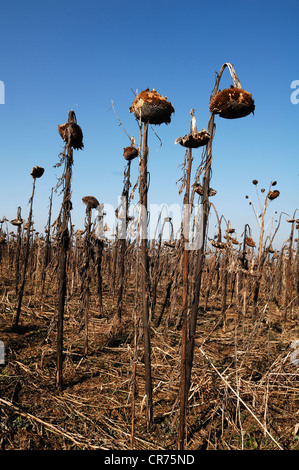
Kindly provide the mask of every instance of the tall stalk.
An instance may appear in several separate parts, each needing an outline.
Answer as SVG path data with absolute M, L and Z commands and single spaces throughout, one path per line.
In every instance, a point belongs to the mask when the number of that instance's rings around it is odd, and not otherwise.
M 71 188 L 73 157 L 73 148 L 80 149 L 84 147 L 82 139 L 83 135 L 81 129 L 77 124 L 75 112 L 71 110 L 68 114 L 68 123 L 58 126 L 59 133 L 66 143 L 65 150 L 67 149 L 67 154 L 63 153 L 63 158 L 65 162 L 65 172 L 63 176 L 64 182 L 64 192 L 62 206 L 62 217 L 61 226 L 59 230 L 58 249 L 58 304 L 57 327 L 57 370 L 56 383 L 58 388 L 62 390 L 63 382 L 63 375 L 62 371 L 63 361 L 63 334 L 64 312 L 66 295 L 67 281 L 67 272 L 66 268 L 70 239 L 69 229 L 70 213 L 72 207 L 71 200 Z
M 128 161 L 124 174 L 124 185 L 122 193 L 122 198 L 123 198 L 121 206 L 123 223 L 121 228 L 121 232 L 117 241 L 120 250 L 119 257 L 119 271 L 118 286 L 117 309 L 117 314 L 120 321 L 122 317 L 123 303 L 123 295 L 125 280 L 124 282 L 125 270 L 125 259 L 127 244 L 126 233 L 127 235 L 128 217 L 129 189 L 130 189 L 130 173 L 131 161 Z
M 17 248 L 15 262 L 15 288 L 16 296 L 18 296 L 19 287 L 20 269 L 20 264 L 21 244 L 22 240 L 21 239 L 22 226 L 21 211 L 21 207 L 18 207 L 16 222 L 17 224 Z
M 13 324 L 13 329 L 17 329 L 19 322 L 20 315 L 21 311 L 22 300 L 24 291 L 28 261 L 30 245 L 30 232 L 32 223 L 33 201 L 35 190 L 36 179 L 43 175 L 44 169 L 36 167 L 32 169 L 31 175 L 33 178 L 32 194 L 30 200 L 30 207 L 28 220 L 27 233 L 24 262 L 23 269 L 23 273 L 20 287 L 18 291 L 18 304 Z
M 187 315 L 188 311 L 188 285 L 189 263 L 189 252 L 186 245 L 189 241 L 189 235 L 190 213 L 189 207 L 190 191 L 190 184 L 192 161 L 192 149 L 189 147 L 187 162 L 187 166 L 186 185 L 184 199 L 183 233 L 184 241 L 183 264 L 183 286 L 182 309 L 182 322 L 181 367 L 180 390 L 180 410 L 179 435 L 178 450 L 183 449 L 184 445 L 185 427 L 186 413 L 188 394 L 186 378 L 186 365 L 187 325 L 188 319 Z
M 295 259 L 296 265 L 296 304 L 299 305 L 299 219 L 296 219 L 296 228 L 298 231 L 297 235 L 296 248 L 296 255 Z
M 48 217 L 47 227 L 47 231 L 45 249 L 43 265 L 43 268 L 41 280 L 41 295 L 42 301 L 44 297 L 45 280 L 46 276 L 46 269 L 48 265 L 49 261 L 51 257 L 50 251 L 51 249 L 50 235 L 51 225 L 52 203 L 53 197 L 53 187 L 51 190 L 50 201 Z M 42 307 L 43 305 L 43 301 L 41 303 Z
M 151 364 L 151 346 L 150 335 L 149 312 L 149 270 L 148 247 L 148 226 L 147 206 L 148 200 L 147 196 L 148 192 L 148 174 L 147 170 L 148 156 L 148 122 L 145 122 L 143 126 L 143 133 L 142 152 L 140 174 L 140 183 L 139 187 L 141 211 L 141 264 L 140 268 L 142 291 L 142 314 L 143 330 L 144 352 L 145 376 L 146 405 L 147 409 L 147 422 L 148 430 L 151 426 L 153 421 L 152 381 Z
M 67 281 L 67 270 L 66 270 L 69 245 L 70 239 L 68 227 L 71 207 L 71 186 L 73 157 L 73 148 L 68 144 L 67 147 L 67 153 L 65 156 L 66 160 L 65 162 L 66 166 L 64 178 L 64 194 L 62 206 L 62 224 L 60 229 L 59 240 L 58 281 L 58 305 L 57 328 L 57 370 L 56 383 L 58 388 L 62 390 L 63 382 L 63 373 L 62 369 L 63 363 L 63 337 L 64 315 Z
M 195 268 L 193 273 L 192 286 L 193 296 L 190 311 L 190 319 L 188 327 L 186 346 L 186 373 L 185 378 L 186 382 L 185 386 L 186 404 L 191 382 L 191 374 L 193 362 L 196 327 L 200 295 L 201 291 L 201 283 L 205 257 L 205 244 L 209 212 L 210 208 L 209 197 L 209 193 L 211 173 L 212 151 L 212 145 L 214 134 L 214 122 L 215 114 L 212 109 L 210 116 L 208 127 L 208 131 L 210 138 L 206 146 L 206 160 L 203 178 L 201 208 L 202 206 L 202 214 L 199 237 L 199 246 L 196 257 Z M 222 65 L 219 73 L 216 77 L 216 83 L 212 95 L 215 96 L 218 91 L 221 78 L 226 67 L 228 67 L 234 82 L 237 88 L 242 88 L 231 63 L 226 63 Z M 184 436 L 180 436 L 179 443 L 180 448 L 182 451 L 184 440 Z
M 290 220 L 291 226 L 291 231 L 289 239 L 288 257 L 287 261 L 286 270 L 286 282 L 285 301 L 285 305 L 284 322 L 285 320 L 286 322 L 289 309 L 290 309 L 290 307 L 292 312 L 292 307 L 291 307 L 292 301 L 292 297 L 293 275 L 293 246 L 294 230 L 294 226 L 295 220 L 294 218 Z M 295 218 L 295 213 L 294 216 Z
M 90 282 L 90 277 L 89 266 L 91 255 L 91 244 L 90 240 L 91 228 L 91 213 L 92 209 L 90 205 L 87 205 L 86 212 L 85 234 L 84 245 L 84 255 L 83 278 L 83 297 L 84 321 L 85 328 L 84 331 L 84 356 L 88 355 L 88 324 L 89 302 L 90 292 L 89 288 Z
M 142 122 L 143 124 L 143 136 L 140 135 L 140 147 L 143 151 L 140 153 L 139 168 L 139 184 L 140 206 L 141 243 L 140 269 L 142 288 L 142 316 L 143 330 L 144 352 L 146 400 L 147 424 L 148 429 L 152 426 L 153 418 L 152 386 L 151 363 L 151 352 L 150 331 L 149 312 L 150 280 L 147 232 L 148 218 L 147 208 L 148 180 L 147 164 L 148 160 L 148 124 L 156 124 L 169 123 L 171 120 L 171 115 L 174 111 L 172 104 L 154 89 L 150 91 L 147 89 L 137 95 L 129 110 L 133 113 L 140 123 L 140 134 L 142 133 Z
M 208 197 L 211 170 L 212 150 L 212 144 L 214 125 L 214 115 L 212 112 L 209 120 L 208 131 L 211 137 L 206 147 L 207 152 L 205 169 L 203 179 L 203 192 L 201 204 L 202 206 L 202 214 L 200 239 L 199 240 L 200 246 L 197 253 L 195 264 L 195 268 L 192 282 L 193 286 L 193 297 L 191 305 L 189 325 L 186 335 L 186 352 L 184 360 L 185 362 L 185 376 L 184 393 L 185 397 L 183 403 L 186 410 L 191 378 L 191 373 L 193 361 L 196 324 L 198 311 L 201 282 L 204 260 L 204 253 L 207 223 L 209 212 L 209 195 Z M 185 431 L 185 424 L 180 426 L 180 431 L 178 447 L 180 451 L 184 449 Z M 216 82 L 215 90 L 218 90 L 220 79 L 224 69 L 224 67 L 222 68 Z M 185 420 L 185 417 L 181 417 Z

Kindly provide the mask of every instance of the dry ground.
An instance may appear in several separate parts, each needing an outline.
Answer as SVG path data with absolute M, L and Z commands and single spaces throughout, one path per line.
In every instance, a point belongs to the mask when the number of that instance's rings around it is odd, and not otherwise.
M 149 433 L 146 428 L 144 400 L 144 378 L 142 338 L 139 325 L 138 360 L 134 361 L 134 312 L 138 313 L 134 300 L 133 286 L 126 292 L 125 311 L 121 324 L 116 319 L 112 296 L 104 285 L 104 311 L 101 315 L 95 301 L 90 305 L 89 354 L 83 357 L 83 333 L 75 319 L 79 301 L 76 295 L 68 299 L 65 322 L 64 388 L 61 392 L 55 387 L 56 371 L 55 293 L 49 290 L 42 308 L 36 291 L 27 283 L 21 316 L 21 325 L 18 331 L 11 331 L 15 302 L 12 280 L 8 271 L 1 279 L 0 339 L 5 344 L 6 364 L 0 366 L 0 448 L 7 450 L 131 449 L 132 421 L 132 391 L 134 362 L 136 367 L 137 392 L 135 402 L 135 422 L 134 449 L 169 450 L 176 449 L 178 418 L 178 397 L 180 366 L 180 332 L 175 326 L 175 318 L 165 317 L 158 328 L 152 320 L 152 364 L 153 374 L 154 424 Z M 225 332 L 219 323 L 220 297 L 213 295 L 207 312 L 199 311 L 196 347 L 189 402 L 186 450 L 299 449 L 299 422 L 298 403 L 299 365 L 294 364 L 291 343 L 299 338 L 299 312 L 295 310 L 284 325 L 282 312 L 274 305 L 260 304 L 258 315 L 254 319 L 250 312 L 238 319 L 233 305 L 228 308 L 228 320 Z M 157 313 L 161 307 L 163 288 L 158 295 Z M 175 314 L 179 311 L 179 300 Z

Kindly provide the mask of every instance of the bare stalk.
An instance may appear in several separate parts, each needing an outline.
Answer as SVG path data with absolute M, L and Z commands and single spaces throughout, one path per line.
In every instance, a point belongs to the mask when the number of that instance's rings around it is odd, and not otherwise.
M 43 265 L 43 269 L 41 279 L 41 296 L 43 300 L 44 293 L 45 281 L 46 273 L 46 269 L 48 265 L 50 259 L 51 241 L 50 235 L 51 225 L 52 202 L 53 198 L 53 187 L 51 190 L 50 200 L 49 213 L 48 215 L 47 232 L 45 249 Z M 40 304 L 43 305 L 43 302 Z
M 68 131 L 66 147 L 67 149 L 67 154 L 64 154 L 65 163 L 64 186 L 64 193 L 62 205 L 62 220 L 59 232 L 58 247 L 58 306 L 57 329 L 57 370 L 56 383 L 58 388 L 62 390 L 63 382 L 63 374 L 62 370 L 63 362 L 63 334 L 64 314 L 66 294 L 67 284 L 67 260 L 70 240 L 69 229 L 70 213 L 72 205 L 71 204 L 71 187 L 73 158 L 73 149 L 71 145 L 71 135 Z M 68 123 L 76 123 L 76 117 L 74 112 L 70 110 L 68 117 Z
M 197 252 L 192 282 L 192 286 L 193 298 L 191 303 L 189 331 L 188 330 L 186 349 L 186 395 L 189 391 L 191 382 L 191 374 L 193 362 L 196 327 L 199 303 L 199 299 L 201 291 L 201 285 L 203 269 L 205 257 L 205 244 L 208 218 L 210 209 L 209 196 L 210 179 L 211 175 L 212 149 L 212 145 L 214 134 L 214 122 L 215 114 L 211 111 L 208 127 L 208 132 L 211 136 L 206 146 L 206 160 L 203 178 L 203 191 L 201 204 L 202 208 L 202 216 L 199 237 L 199 248 Z M 218 91 L 221 78 L 226 67 L 228 66 L 235 84 L 238 80 L 231 64 L 226 63 L 222 65 L 219 73 L 216 77 L 216 82 L 213 92 L 214 96 Z
M 21 310 L 22 300 L 24 291 L 26 276 L 27 267 L 29 254 L 30 242 L 30 233 L 32 218 L 33 198 L 34 198 L 36 178 L 34 176 L 33 181 L 32 194 L 30 200 L 30 207 L 28 221 L 27 234 L 25 250 L 25 254 L 21 284 L 18 293 L 18 304 L 16 313 L 14 318 L 13 329 L 17 329 L 19 321 Z
M 184 448 L 186 414 L 187 407 L 188 393 L 186 375 L 186 363 L 187 357 L 186 353 L 187 337 L 187 325 L 188 317 L 187 319 L 188 305 L 188 283 L 189 261 L 189 252 L 186 246 L 189 240 L 189 235 L 190 213 L 189 207 L 190 189 L 190 184 L 192 161 L 192 149 L 189 148 L 187 163 L 187 172 L 186 185 L 184 199 L 184 208 L 183 231 L 184 242 L 183 265 L 183 287 L 182 310 L 182 327 L 181 360 L 180 392 L 180 417 L 179 426 L 178 447 L 178 451 Z
M 59 240 L 58 245 L 59 243 L 58 290 L 58 306 L 57 329 L 57 370 L 56 383 L 58 388 L 62 390 L 63 382 L 63 374 L 62 370 L 63 362 L 63 335 L 64 313 L 66 293 L 67 283 L 67 271 L 66 269 L 68 252 L 70 239 L 68 226 L 71 207 L 71 183 L 73 159 L 73 150 L 69 144 L 67 148 L 65 177 L 64 192 L 64 196 L 62 206 L 63 211 L 62 216 L 62 225 L 60 229 Z
M 147 170 L 148 154 L 148 123 L 145 121 L 143 135 L 142 150 L 140 184 L 141 224 L 141 264 L 140 268 L 142 291 L 142 312 L 143 330 L 144 352 L 145 374 L 145 379 L 147 414 L 147 422 L 148 430 L 151 426 L 153 421 L 152 382 L 151 365 L 151 346 L 150 335 L 149 312 L 149 268 L 148 251 L 147 228 L 147 212 L 148 174 Z
M 117 241 L 120 247 L 119 260 L 119 267 L 118 288 L 117 309 L 117 313 L 119 320 L 121 320 L 123 308 L 123 297 L 125 281 L 124 277 L 125 275 L 125 260 L 127 244 L 126 236 L 128 223 L 128 206 L 129 200 L 130 178 L 130 171 L 131 161 L 128 161 L 124 174 L 124 185 L 122 193 L 123 200 L 122 201 L 122 218 L 124 222 L 121 228 L 120 240 Z

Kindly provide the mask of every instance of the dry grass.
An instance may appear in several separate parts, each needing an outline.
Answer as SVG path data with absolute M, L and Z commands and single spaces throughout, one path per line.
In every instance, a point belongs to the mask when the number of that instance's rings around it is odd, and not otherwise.
M 1 431 L 1 449 L 110 449 L 127 450 L 131 448 L 133 371 L 136 364 L 135 426 L 134 449 L 175 449 L 177 438 L 181 332 L 176 326 L 181 304 L 180 283 L 173 292 L 170 303 L 158 327 L 156 322 L 165 299 L 164 286 L 167 280 L 165 273 L 158 287 L 156 309 L 151 330 L 154 415 L 154 424 L 149 433 L 146 428 L 142 331 L 137 324 L 138 343 L 137 358 L 134 354 L 135 317 L 139 318 L 139 305 L 136 294 L 136 282 L 134 269 L 129 277 L 125 294 L 122 321 L 118 320 L 106 261 L 103 277 L 103 314 L 99 311 L 95 285 L 91 284 L 91 299 L 89 313 L 89 348 L 87 357 L 83 353 L 84 331 L 80 330 L 77 315 L 80 303 L 80 289 L 76 275 L 71 279 L 66 307 L 64 346 L 64 389 L 58 392 L 55 384 L 56 368 L 56 331 L 55 327 L 56 289 L 53 279 L 54 265 L 50 263 L 46 284 L 46 297 L 41 305 L 38 284 L 34 278 L 26 284 L 20 329 L 14 333 L 10 328 L 16 303 L 13 273 L 6 262 L 2 264 L 0 319 L 0 338 L 5 344 L 7 360 L 0 370 L 1 397 L 0 401 Z M 273 303 L 267 303 L 263 295 L 256 317 L 252 316 L 250 308 L 240 318 L 234 301 L 227 307 L 225 329 L 220 322 L 221 296 L 214 285 L 207 310 L 201 306 L 198 318 L 196 345 L 187 419 L 188 424 L 186 449 L 200 450 L 229 449 L 298 449 L 298 367 L 291 362 L 291 342 L 299 338 L 298 308 L 294 308 L 291 317 L 284 321 L 283 311 Z

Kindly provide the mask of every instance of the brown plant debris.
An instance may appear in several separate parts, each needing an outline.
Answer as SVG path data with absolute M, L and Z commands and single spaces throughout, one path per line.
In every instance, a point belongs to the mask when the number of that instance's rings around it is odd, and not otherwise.
M 79 150 L 77 149 L 82 149 L 84 148 L 83 139 L 83 133 L 81 127 L 75 122 L 70 122 L 60 125 L 58 125 L 58 131 L 62 139 L 67 143 L 74 149 Z
M 109 451 L 174 451 L 177 447 L 180 375 L 181 371 L 181 331 L 178 325 L 182 310 L 182 246 L 170 240 L 150 251 L 151 274 L 157 285 L 152 297 L 151 336 L 154 417 L 151 429 L 147 430 L 144 361 L 143 330 L 138 311 L 142 297 L 138 273 L 138 246 L 130 244 L 126 252 L 125 276 L 120 278 L 120 267 L 114 255 L 119 242 L 101 243 L 93 238 L 90 242 L 96 253 L 101 247 L 101 273 L 98 269 L 99 257 L 90 258 L 88 353 L 84 352 L 85 329 L 80 327 L 78 312 L 82 298 L 81 275 L 83 255 L 82 237 L 72 237 L 68 258 L 67 292 L 64 331 L 63 389 L 58 391 L 55 382 L 57 367 L 57 342 L 56 311 L 58 282 L 57 275 L 57 245 L 54 237 L 47 266 L 39 262 L 41 239 L 32 238 L 28 275 L 22 308 L 22 320 L 17 331 L 10 328 L 16 300 L 15 275 L 11 262 L 16 256 L 19 244 L 7 234 L 7 244 L 1 245 L 0 284 L 0 337 L 5 347 L 5 363 L 0 365 L 0 450 L 84 450 L 100 449 Z M 298 450 L 298 388 L 299 384 L 298 353 L 299 306 L 297 299 L 296 272 L 293 277 L 292 310 L 284 319 L 285 303 L 286 270 L 276 263 L 285 262 L 281 252 L 273 264 L 275 254 L 260 268 L 252 254 L 247 251 L 248 269 L 243 268 L 238 250 L 214 240 L 207 246 L 206 263 L 202 278 L 202 294 L 199 306 L 186 426 L 185 451 L 214 450 Z M 125 282 L 122 320 L 118 319 L 114 292 L 120 282 Z M 258 309 L 254 314 L 255 280 L 257 275 L 260 287 Z M 99 306 L 98 278 L 99 274 L 102 288 L 101 310 Z M 225 326 L 221 311 L 225 298 L 226 302 Z M 44 296 L 41 285 L 41 275 L 45 271 Z M 195 260 L 190 253 L 190 267 L 193 273 Z M 225 248 L 219 250 L 212 248 L 211 244 Z
M 190 133 L 178 138 L 174 141 L 176 145 L 178 143 L 184 147 L 191 148 L 198 148 L 206 145 L 210 139 L 210 135 L 208 131 L 204 129 L 200 130 L 202 131 L 198 131 L 195 133 Z
M 82 198 L 83 203 L 87 205 L 85 206 L 88 206 L 93 209 L 97 208 L 99 206 L 99 202 L 95 197 L 91 196 L 86 196 Z
M 139 119 L 143 122 L 147 122 L 150 124 L 156 124 L 158 125 L 163 123 L 167 124 L 171 122 L 171 114 L 175 111 L 171 103 L 172 102 L 167 101 L 167 98 L 162 96 L 153 88 L 150 92 L 148 88 L 138 94 L 129 109 L 129 111 L 133 113 L 137 119 Z
M 198 194 L 202 196 L 203 194 L 203 188 L 201 184 L 197 183 L 196 183 L 194 184 L 193 185 L 194 191 Z M 209 192 L 208 193 L 209 197 L 215 196 L 217 193 L 217 191 L 211 188 L 209 188 Z
M 226 243 L 213 240 L 211 240 L 210 244 L 216 248 L 221 250 L 226 248 L 227 246 L 227 244 Z
M 250 237 L 246 237 L 245 239 L 245 243 L 249 246 L 251 247 L 255 247 L 256 245 L 252 238 Z
M 267 199 L 273 200 L 277 198 L 280 194 L 281 193 L 277 190 L 271 191 L 271 189 L 268 193 L 267 197 L 269 198 Z
M 34 166 L 31 173 L 30 173 L 33 178 L 39 178 L 43 175 L 44 171 L 44 168 L 37 166 L 35 168 Z
M 124 149 L 123 155 L 124 157 L 127 161 L 130 161 L 137 157 L 139 154 L 139 152 L 137 148 L 133 146 L 130 146 L 125 148 Z
M 213 96 L 210 102 L 210 106 L 209 107 L 211 112 L 218 114 L 222 117 L 228 119 L 234 119 L 244 117 L 250 114 L 250 113 L 254 113 L 255 107 L 254 101 L 250 93 L 240 88 L 231 87 L 231 88 L 220 91 Z
M 23 219 L 19 218 L 17 218 L 10 221 L 10 223 L 14 226 L 19 226 L 23 224 Z

